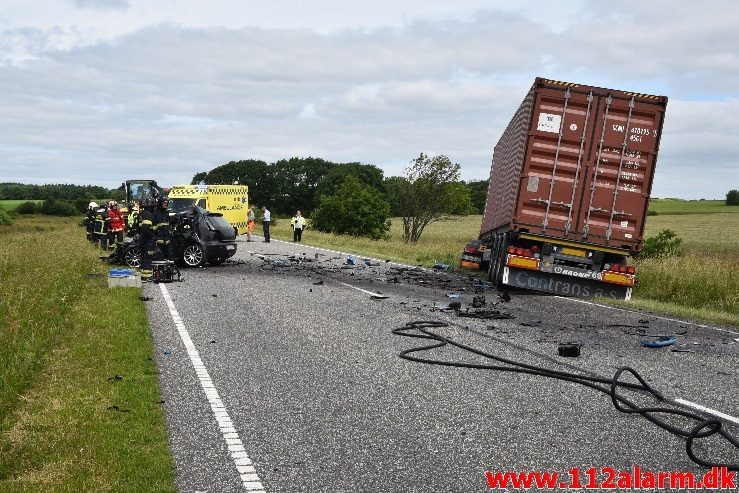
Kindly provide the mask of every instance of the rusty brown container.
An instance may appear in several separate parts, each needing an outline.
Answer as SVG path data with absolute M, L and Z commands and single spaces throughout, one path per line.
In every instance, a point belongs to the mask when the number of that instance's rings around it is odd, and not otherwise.
M 644 226 L 658 152 L 667 100 L 665 96 L 655 96 L 537 78 L 534 84 L 495 147 L 480 238 L 484 239 L 501 232 L 517 231 L 637 252 L 641 249 Z

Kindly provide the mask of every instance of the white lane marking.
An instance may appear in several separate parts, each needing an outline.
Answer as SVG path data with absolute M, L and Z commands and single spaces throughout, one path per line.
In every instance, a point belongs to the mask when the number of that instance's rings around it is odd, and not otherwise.
M 337 283 L 342 285 L 362 292 L 368 294 L 372 296 L 386 296 L 381 293 L 374 292 L 363 289 L 349 284 L 337 281 L 336 280 Z
M 675 402 L 697 409 L 732 422 L 739 425 L 739 418 L 718 411 L 687 400 L 677 398 Z
M 251 493 L 264 493 L 265 489 L 251 461 L 246 452 L 243 444 L 236 431 L 226 408 L 222 401 L 198 352 L 181 318 L 165 285 L 159 284 L 160 289 L 182 341 L 210 405 L 224 440 L 226 443 L 232 459 L 238 472 L 244 488 Z
M 608 308 L 618 311 L 635 314 L 640 314 L 662 320 L 679 323 L 695 326 L 695 327 L 712 329 L 718 331 L 739 335 L 739 332 L 737 332 L 726 329 L 687 321 L 654 315 L 650 313 L 646 313 L 629 310 L 618 307 L 614 307 L 609 305 L 605 305 L 575 298 L 569 298 L 560 296 L 556 296 L 557 298 L 565 300 Z

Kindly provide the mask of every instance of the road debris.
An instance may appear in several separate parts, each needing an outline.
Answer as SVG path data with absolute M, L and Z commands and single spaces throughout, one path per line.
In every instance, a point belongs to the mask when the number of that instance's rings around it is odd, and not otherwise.
M 651 348 L 660 348 L 669 346 L 675 344 L 678 340 L 675 338 L 671 338 L 666 336 L 662 336 L 657 338 L 656 340 L 647 340 L 645 339 L 640 341 L 640 345 Z
M 461 317 L 471 318 L 486 319 L 513 319 L 516 317 L 509 313 L 502 312 L 498 310 L 476 310 L 471 312 L 469 311 L 460 311 L 456 314 Z
M 569 342 L 567 343 L 560 343 L 558 347 L 558 352 L 559 356 L 566 357 L 580 357 L 581 351 L 582 343 L 573 343 Z

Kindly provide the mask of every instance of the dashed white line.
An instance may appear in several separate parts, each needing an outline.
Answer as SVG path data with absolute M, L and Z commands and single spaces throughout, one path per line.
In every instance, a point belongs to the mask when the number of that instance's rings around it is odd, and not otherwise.
M 384 296 L 383 294 L 363 289 L 349 284 L 337 281 L 336 281 L 338 284 L 363 292 L 372 296 Z
M 704 412 L 724 419 L 732 422 L 739 425 L 739 418 L 721 412 L 701 405 L 684 399 L 675 399 L 675 402 L 700 410 Z
M 228 412 L 220 397 L 204 364 L 181 318 L 165 285 L 159 284 L 160 289 L 185 348 L 209 403 L 222 435 L 239 475 L 241 481 L 244 488 L 251 493 L 265 493 L 265 489 L 250 459 L 245 450 L 243 443 L 234 427 Z

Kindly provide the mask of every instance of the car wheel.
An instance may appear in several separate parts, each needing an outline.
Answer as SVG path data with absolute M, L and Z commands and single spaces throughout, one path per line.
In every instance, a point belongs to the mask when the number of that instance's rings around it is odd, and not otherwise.
M 126 249 L 124 255 L 124 260 L 126 264 L 130 267 L 135 268 L 139 268 L 141 265 L 141 251 L 139 247 L 135 246 Z
M 182 255 L 182 259 L 185 265 L 189 267 L 198 267 L 204 264 L 205 258 L 204 250 L 201 245 L 196 243 L 193 243 L 186 246 L 184 250 Z

